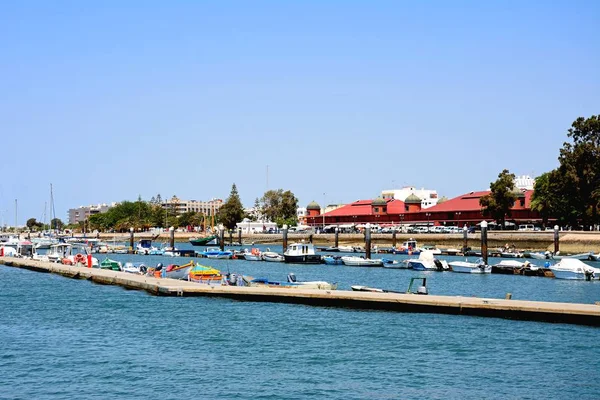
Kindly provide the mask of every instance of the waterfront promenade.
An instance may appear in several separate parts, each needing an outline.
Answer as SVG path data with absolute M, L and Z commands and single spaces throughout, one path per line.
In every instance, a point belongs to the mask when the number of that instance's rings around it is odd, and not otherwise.
M 498 299 L 455 296 L 439 296 L 398 293 L 380 293 L 337 290 L 314 290 L 208 285 L 179 280 L 159 278 L 130 274 L 123 272 L 73 266 L 22 259 L 0 257 L 0 263 L 7 266 L 45 273 L 54 273 L 71 278 L 89 280 L 96 283 L 121 286 L 127 289 L 142 290 L 154 295 L 163 296 L 206 296 L 226 298 L 245 301 L 291 303 L 317 306 L 380 310 L 402 312 L 432 313 L 476 316 L 600 326 L 600 304 L 582 304 Z

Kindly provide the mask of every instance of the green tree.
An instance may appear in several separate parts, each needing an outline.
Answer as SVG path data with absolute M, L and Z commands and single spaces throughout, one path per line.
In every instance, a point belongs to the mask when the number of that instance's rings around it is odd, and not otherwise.
M 554 198 L 550 182 L 551 172 L 548 172 L 541 175 L 535 179 L 535 184 L 534 191 L 531 198 L 531 209 L 540 213 L 543 225 L 546 226 L 549 218 L 555 209 Z
M 517 196 L 515 192 L 515 187 L 514 183 L 515 175 L 505 169 L 498 175 L 498 179 L 490 184 L 491 193 L 480 198 L 480 206 L 482 206 L 484 213 L 490 215 L 503 229 L 506 217 L 511 215 L 510 211 L 513 206 Z
M 288 190 L 284 192 L 282 188 L 277 190 L 270 190 L 264 193 L 263 197 L 261 199 L 261 205 L 260 210 L 262 215 L 267 219 L 275 222 L 281 227 L 285 222 L 289 225 L 297 225 L 297 210 L 298 200 L 292 192 Z
M 34 231 L 37 229 L 41 228 L 43 225 L 40 221 L 39 223 L 35 218 L 31 218 L 27 220 L 26 225 L 30 231 Z
M 229 196 L 225 202 L 220 208 L 218 213 L 219 221 L 228 229 L 234 229 L 237 223 L 242 221 L 245 215 L 243 206 L 240 199 L 235 182 L 232 186 L 231 191 Z
M 600 185 L 600 116 L 592 116 L 586 119 L 582 117 L 576 119 L 569 130 L 567 136 L 572 139 L 572 143 L 565 142 L 560 152 L 559 159 L 560 165 L 558 169 L 561 180 L 565 185 L 560 196 L 567 196 L 568 210 L 575 210 L 576 217 L 586 229 L 591 225 L 600 223 L 599 214 L 600 193 L 598 189 Z M 563 215 L 563 219 L 573 219 L 571 215 Z
M 64 224 L 59 218 L 55 218 L 51 220 L 50 225 L 51 229 L 55 229 L 60 231 L 63 230 L 64 226 Z

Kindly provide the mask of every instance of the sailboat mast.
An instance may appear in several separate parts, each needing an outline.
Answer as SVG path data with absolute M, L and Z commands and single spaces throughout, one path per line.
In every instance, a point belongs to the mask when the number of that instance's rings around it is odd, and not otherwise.
M 51 232 L 53 230 L 52 223 L 55 219 L 55 209 L 53 197 L 53 187 L 51 183 L 50 186 L 50 192 L 51 196 L 50 203 L 50 209 L 51 215 L 50 228 Z

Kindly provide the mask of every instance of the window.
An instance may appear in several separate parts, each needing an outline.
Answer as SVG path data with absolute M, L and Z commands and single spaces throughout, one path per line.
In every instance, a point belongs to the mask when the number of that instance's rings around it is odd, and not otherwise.
M 374 212 L 377 212 L 375 213 L 379 212 L 379 208 L 377 207 L 375 207 L 374 210 Z

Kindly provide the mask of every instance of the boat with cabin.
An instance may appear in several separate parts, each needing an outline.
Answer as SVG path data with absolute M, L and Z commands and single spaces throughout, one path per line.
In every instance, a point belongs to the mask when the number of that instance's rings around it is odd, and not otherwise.
M 403 243 L 400 247 L 393 250 L 394 255 L 395 254 L 412 255 L 419 255 L 421 251 L 420 250 L 417 245 L 417 241 L 411 238 Z
M 319 264 L 322 263 L 321 256 L 316 254 L 314 247 L 312 243 L 294 243 L 289 245 L 283 255 L 285 263 L 308 264 Z
M 423 271 L 431 270 L 438 271 L 448 270 L 449 266 L 445 260 L 440 260 L 436 259 L 431 251 L 422 251 L 417 259 L 411 259 L 407 260 L 408 266 L 414 270 Z

